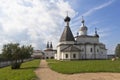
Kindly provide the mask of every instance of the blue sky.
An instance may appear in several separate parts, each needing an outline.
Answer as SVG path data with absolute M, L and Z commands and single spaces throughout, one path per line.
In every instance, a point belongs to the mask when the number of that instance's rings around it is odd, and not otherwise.
M 45 49 L 47 41 L 52 41 L 55 49 L 56 47 L 56 46 L 59 41 L 60 35 L 61 35 L 65 25 L 63 20 L 66 15 L 67 10 L 68 12 L 68 13 L 71 18 L 70 26 L 72 31 L 74 35 L 75 36 L 78 31 L 79 31 L 81 23 L 81 16 L 84 16 L 86 26 L 88 27 L 88 34 L 93 36 L 95 27 L 98 29 L 98 33 L 100 36 L 100 42 L 105 43 L 109 54 L 114 53 L 114 50 L 117 44 L 120 43 L 120 36 L 119 38 L 120 30 L 120 16 L 119 18 L 120 10 L 119 12 L 120 1 L 118 0 L 0 0 L 0 48 L 1 50 L 4 43 L 5 44 L 11 42 L 17 42 L 21 44 L 21 45 L 25 44 L 26 45 L 32 44 L 33 45 L 35 49 Z
M 83 15 L 85 19 L 86 23 L 86 25 L 89 29 L 88 33 L 90 34 L 94 34 L 94 28 L 96 27 L 98 28 L 98 32 L 100 36 L 100 42 L 101 42 L 105 43 L 108 50 L 108 52 L 109 54 L 114 53 L 114 50 L 117 44 L 120 43 L 120 37 L 117 36 L 120 34 L 120 22 L 119 24 L 120 18 L 119 16 L 120 12 L 119 10 L 120 2 L 119 0 L 71 0 L 70 3 L 75 11 L 78 12 L 78 15 L 73 18 L 73 20 L 77 18 L 78 17 Z M 78 27 L 76 28 L 79 28 L 79 24 L 80 25 L 77 21 L 76 25 L 78 23 Z M 72 28 L 74 31 L 74 27 L 75 27 L 73 24 Z M 78 20 L 79 22 L 80 18 L 78 18 Z

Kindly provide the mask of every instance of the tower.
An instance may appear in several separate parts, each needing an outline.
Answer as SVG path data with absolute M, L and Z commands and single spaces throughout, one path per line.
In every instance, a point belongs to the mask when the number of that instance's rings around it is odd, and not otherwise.
M 53 50 L 52 41 L 50 44 L 50 49 Z
M 53 47 L 52 42 L 47 42 L 46 49 L 49 50 L 53 50 Z
M 64 20 L 66 23 L 66 25 L 60 39 L 60 42 L 73 41 L 75 41 L 71 30 L 69 26 L 70 18 L 71 17 L 66 16 Z
M 49 49 L 49 42 L 47 42 L 46 48 Z
M 58 44 L 57 49 L 57 53 L 56 57 L 57 55 L 57 60 L 63 59 L 62 53 L 63 54 L 61 50 L 68 46 L 69 45 L 73 45 L 75 43 L 75 39 L 74 38 L 71 30 L 69 26 L 70 19 L 71 18 L 67 15 L 64 20 L 66 24 L 62 34 L 60 38 L 59 44 Z
M 87 35 L 87 30 L 89 29 L 85 26 L 85 22 L 82 15 L 82 21 L 81 22 L 82 24 L 80 30 L 80 35 L 85 35 L 83 36 Z

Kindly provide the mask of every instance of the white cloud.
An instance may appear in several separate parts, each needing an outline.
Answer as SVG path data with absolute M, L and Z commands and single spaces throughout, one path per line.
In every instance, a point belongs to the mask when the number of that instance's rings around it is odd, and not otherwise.
M 83 16 L 87 16 L 98 10 L 99 10 L 108 6 L 114 2 L 114 0 L 109 0 L 109 1 L 103 4 L 93 8 L 84 13 Z
M 75 12 L 69 4 L 69 3 L 63 0 L 0 0 L 0 13 L 1 11 L 0 18 L 0 27 L 1 31 L 0 38 L 0 40 L 2 36 L 4 36 L 3 43 L 2 41 L 0 46 L 2 46 L 4 43 L 13 41 L 18 42 L 19 42 L 22 44 L 26 43 L 27 44 L 33 44 L 35 48 L 39 49 L 41 45 L 42 46 L 41 48 L 45 47 L 43 45 L 48 41 L 53 41 L 53 43 L 56 47 L 56 45 L 60 36 L 59 30 L 63 29 L 63 20 L 66 15 L 66 11 L 68 11 L 70 16 L 72 16 L 72 18 L 75 14 Z

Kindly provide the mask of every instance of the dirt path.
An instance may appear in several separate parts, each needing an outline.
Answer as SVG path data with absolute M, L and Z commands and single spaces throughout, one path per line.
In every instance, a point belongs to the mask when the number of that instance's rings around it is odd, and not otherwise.
M 85 73 L 75 74 L 69 75 L 65 74 L 61 74 L 51 70 L 48 66 L 46 61 L 45 60 L 41 60 L 40 69 L 39 67 L 36 71 L 35 70 L 36 74 L 40 80 L 120 80 L 120 73 Z

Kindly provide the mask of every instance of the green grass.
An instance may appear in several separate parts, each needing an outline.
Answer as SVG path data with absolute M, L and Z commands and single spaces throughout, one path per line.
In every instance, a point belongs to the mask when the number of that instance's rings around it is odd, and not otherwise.
M 47 60 L 50 68 L 55 71 L 61 73 L 67 74 L 80 73 L 96 72 L 120 72 L 120 60 L 113 61 L 109 60 L 86 60 L 72 61 L 63 61 L 51 60 Z
M 35 80 L 37 78 L 34 72 L 35 69 L 38 68 L 40 60 L 34 60 L 32 61 L 26 62 L 21 65 L 21 69 L 16 70 L 12 70 L 10 66 L 9 67 L 1 68 L 0 69 L 0 80 Z

